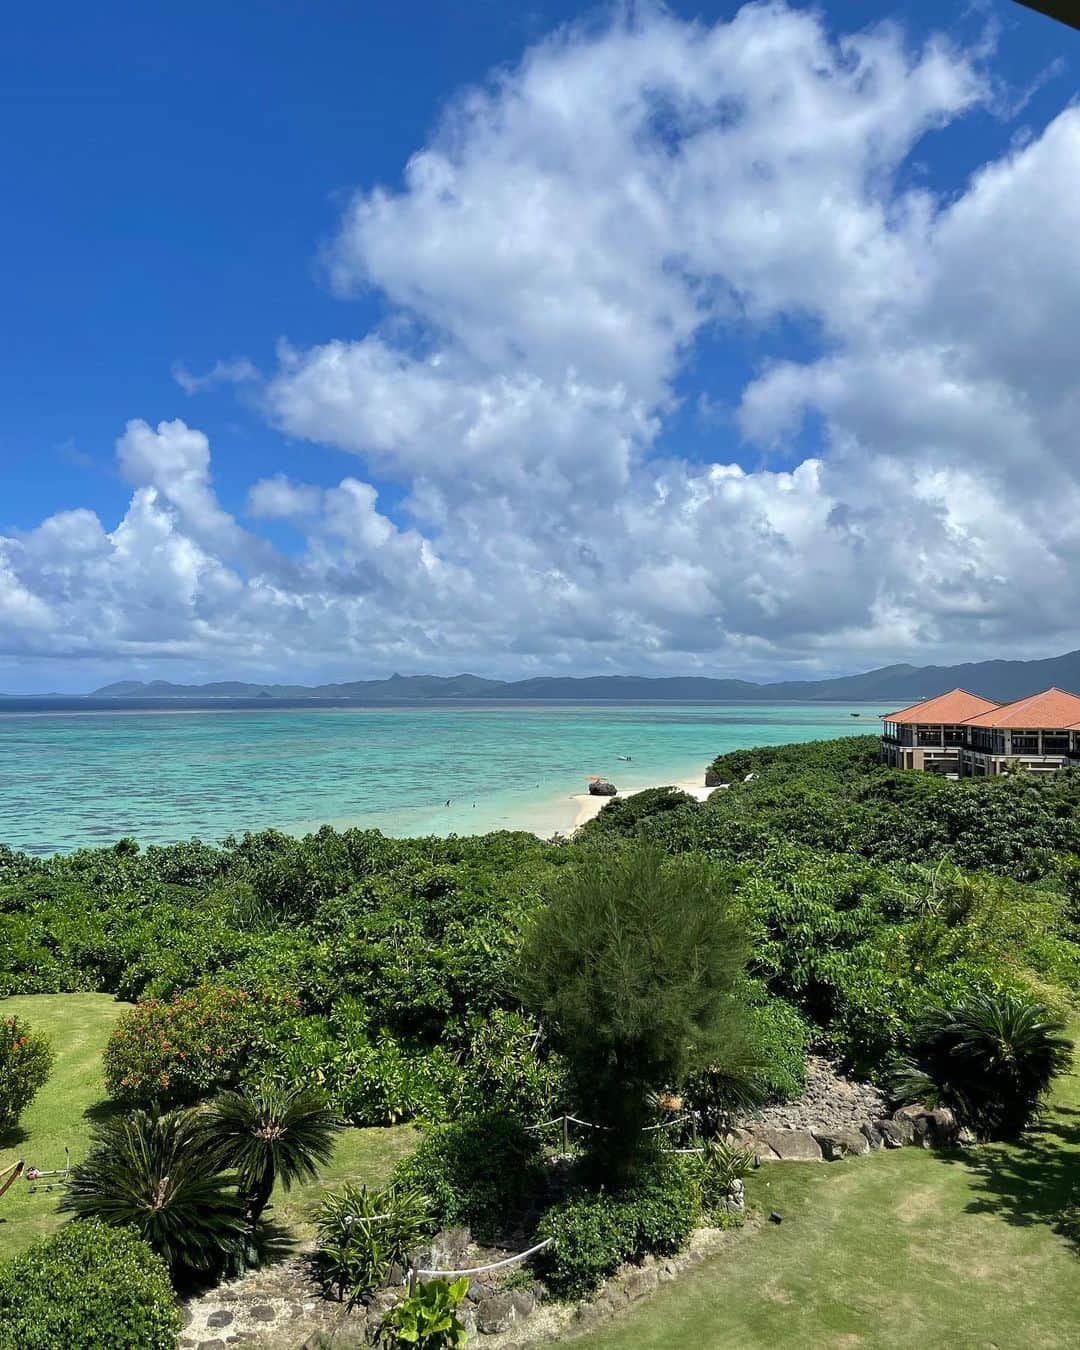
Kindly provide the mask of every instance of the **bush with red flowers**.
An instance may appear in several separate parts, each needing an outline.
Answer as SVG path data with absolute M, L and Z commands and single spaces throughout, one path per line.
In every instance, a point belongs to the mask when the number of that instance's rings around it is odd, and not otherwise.
M 15 1016 L 0 1019 L 0 1134 L 12 1129 L 18 1122 L 21 1113 L 47 1079 L 53 1064 L 54 1056 L 48 1039 L 40 1033 L 34 1033 L 28 1023 Z
M 170 1000 L 145 999 L 118 1020 L 103 1055 L 108 1094 L 127 1105 L 162 1109 L 187 1104 L 235 1084 L 248 1063 L 257 1036 L 258 1000 L 253 1000 L 245 991 L 208 983 L 180 992 Z

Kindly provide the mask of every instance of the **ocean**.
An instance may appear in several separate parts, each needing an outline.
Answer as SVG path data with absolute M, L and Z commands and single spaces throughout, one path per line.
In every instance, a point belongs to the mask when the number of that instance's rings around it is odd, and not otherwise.
M 877 732 L 877 705 L 677 704 L 431 704 L 355 707 L 192 708 L 56 711 L 45 704 L 0 711 L 0 844 L 42 855 L 133 838 L 146 845 L 198 836 L 207 842 L 268 826 L 299 834 L 322 825 L 373 827 L 393 835 L 482 833 L 499 828 L 533 829 L 543 834 L 569 829 L 577 815 L 572 796 L 584 792 L 588 774 L 606 775 L 622 790 L 702 776 L 715 755 L 737 748 Z

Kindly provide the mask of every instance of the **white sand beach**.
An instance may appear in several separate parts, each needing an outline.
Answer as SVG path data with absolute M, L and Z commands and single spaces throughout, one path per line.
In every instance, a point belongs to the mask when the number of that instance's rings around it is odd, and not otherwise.
M 648 788 L 638 785 L 624 792 L 619 792 L 614 796 L 594 796 L 587 792 L 573 795 L 569 800 L 576 805 L 576 816 L 572 824 L 575 830 L 596 816 L 607 802 L 631 796 Z M 704 786 L 703 773 L 699 777 L 660 783 L 651 786 L 674 786 L 700 801 L 704 801 L 716 789 Z

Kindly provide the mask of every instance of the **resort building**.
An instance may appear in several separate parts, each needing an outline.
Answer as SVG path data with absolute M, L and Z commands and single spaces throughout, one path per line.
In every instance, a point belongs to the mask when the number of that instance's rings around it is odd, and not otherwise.
M 1070 765 L 1080 768 L 1080 696 L 1054 688 L 1002 705 L 959 688 L 882 717 L 881 757 L 884 762 L 895 767 L 959 776 L 1000 774 L 1009 766 L 1020 765 L 1034 772 L 1053 772 Z

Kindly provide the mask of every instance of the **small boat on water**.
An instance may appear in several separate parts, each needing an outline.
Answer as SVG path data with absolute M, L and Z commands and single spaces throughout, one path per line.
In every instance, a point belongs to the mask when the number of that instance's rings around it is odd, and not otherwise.
M 861 717 L 861 712 L 852 712 L 848 714 L 850 717 L 857 718 Z
M 632 756 L 626 755 L 627 756 L 619 755 L 618 754 L 617 759 L 624 762 L 629 762 L 632 760 Z

